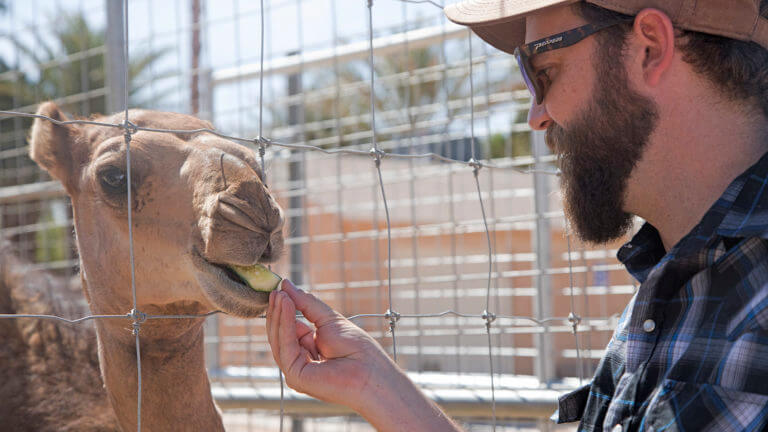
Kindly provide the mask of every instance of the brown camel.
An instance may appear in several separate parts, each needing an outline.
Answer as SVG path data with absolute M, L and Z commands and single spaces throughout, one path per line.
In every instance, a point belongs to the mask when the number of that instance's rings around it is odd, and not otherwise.
M 104 432 L 117 430 L 117 421 L 107 400 L 99 370 L 94 327 L 92 323 L 74 325 L 46 320 L 26 319 L 0 319 L 0 416 L 3 430 L 22 432 Z M 39 270 L 31 270 L 29 264 L 18 259 L 13 253 L 11 243 L 0 239 L 0 314 L 36 314 L 60 316 L 70 318 L 88 315 L 88 309 L 78 279 L 57 277 Z
M 131 137 L 131 165 L 132 211 L 137 309 L 148 315 L 204 314 L 216 310 L 240 317 L 255 317 L 265 310 L 269 295 L 248 288 L 227 266 L 274 262 L 282 251 L 284 215 L 263 182 L 256 154 L 250 149 L 207 133 L 173 134 L 140 131 Z M 121 129 L 90 125 L 59 125 L 37 118 L 31 132 L 30 157 L 61 182 L 71 199 L 81 268 L 81 283 L 92 314 L 127 314 L 133 307 L 130 266 L 127 195 L 126 147 Z M 148 431 L 194 430 L 199 431 L 223 431 L 221 416 L 213 401 L 204 362 L 202 318 L 150 319 L 141 325 L 142 406 L 142 428 Z M 135 340 L 130 319 L 103 319 L 95 321 L 99 363 L 108 398 L 123 431 L 136 430 L 137 417 L 137 366 Z M 134 110 L 129 113 L 129 121 L 141 127 L 187 130 L 212 127 L 206 122 L 181 114 Z M 58 120 L 68 120 L 54 103 L 44 103 L 37 112 Z M 123 113 L 93 119 L 117 125 L 124 121 Z

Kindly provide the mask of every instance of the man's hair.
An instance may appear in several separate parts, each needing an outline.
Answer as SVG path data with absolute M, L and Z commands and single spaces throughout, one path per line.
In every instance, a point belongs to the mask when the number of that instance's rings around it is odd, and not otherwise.
M 729 99 L 751 101 L 761 108 L 764 116 L 768 119 L 768 50 L 755 42 L 747 42 L 703 33 L 679 29 L 677 47 L 681 51 L 684 61 L 691 65 L 694 70 L 708 79 Z M 608 50 L 611 55 L 621 56 L 625 47 L 626 40 L 632 27 L 632 21 L 608 28 L 596 35 L 600 49 Z M 624 15 L 584 2 L 579 2 L 575 11 L 589 23 L 598 24 Z M 761 0 L 761 15 L 768 18 L 768 0 Z

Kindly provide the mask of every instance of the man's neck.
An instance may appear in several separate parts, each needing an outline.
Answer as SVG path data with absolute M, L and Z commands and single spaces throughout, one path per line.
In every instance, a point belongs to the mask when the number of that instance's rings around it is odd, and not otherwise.
M 627 201 L 628 211 L 645 219 L 658 229 L 665 248 L 668 251 L 696 226 L 733 180 L 755 163 L 768 149 L 768 128 L 764 117 L 756 115 L 746 115 L 737 109 L 729 109 L 723 104 L 683 104 L 668 107 L 667 112 L 661 112 L 659 124 L 643 157 L 633 174 L 634 184 L 629 187 Z

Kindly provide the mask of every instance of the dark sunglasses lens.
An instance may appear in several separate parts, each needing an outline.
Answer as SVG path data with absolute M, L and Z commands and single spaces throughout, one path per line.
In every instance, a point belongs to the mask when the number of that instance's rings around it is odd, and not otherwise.
M 523 57 L 520 53 L 518 49 L 516 49 L 514 54 L 517 61 L 519 69 L 525 83 L 531 94 L 533 99 L 538 103 L 540 103 L 539 96 L 535 86 L 529 74 L 529 70 L 530 70 L 527 66 Z

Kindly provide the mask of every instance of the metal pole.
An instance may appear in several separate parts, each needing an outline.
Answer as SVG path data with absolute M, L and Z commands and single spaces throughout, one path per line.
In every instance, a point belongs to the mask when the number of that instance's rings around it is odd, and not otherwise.
M 212 78 L 212 70 L 209 68 L 199 69 L 199 112 L 197 113 L 197 117 L 205 120 L 213 121 L 214 105 L 214 84 Z
M 200 95 L 199 80 L 201 44 L 200 33 L 201 0 L 191 0 L 192 37 L 191 38 L 191 64 L 192 74 L 190 82 L 190 111 L 192 115 L 198 115 L 200 108 Z
M 304 223 L 303 218 L 304 198 L 303 194 L 294 194 L 289 201 L 289 206 L 293 214 L 289 220 L 290 228 L 295 238 L 301 238 L 304 234 Z M 300 157 L 299 151 L 292 151 L 289 160 L 289 180 L 290 188 L 295 190 L 306 188 L 303 161 Z M 303 258 L 303 243 L 291 244 L 290 251 L 291 260 L 290 271 L 290 280 L 297 285 L 303 284 L 303 271 L 304 267 Z M 302 102 L 295 102 L 289 106 L 288 124 L 292 126 L 298 125 L 303 117 L 303 107 Z M 302 93 L 302 76 L 300 72 L 289 75 L 288 80 L 288 93 L 291 97 Z M 299 131 L 296 142 L 303 142 L 303 134 Z
M 298 417 L 292 417 L 291 430 L 291 432 L 303 432 L 304 430 L 304 423 L 302 418 Z
M 535 298 L 536 318 L 541 319 L 552 316 L 551 293 L 551 283 L 550 276 L 545 273 L 550 266 L 550 221 L 543 216 L 548 211 L 549 189 L 549 175 L 541 173 L 540 169 L 545 167 L 539 161 L 547 152 L 543 132 L 535 131 L 531 133 L 532 150 L 537 169 L 533 175 L 536 222 L 535 234 L 532 239 L 536 257 L 537 275 L 536 279 L 537 293 Z M 546 324 L 542 333 L 536 334 L 535 343 L 539 355 L 535 359 L 535 373 L 541 383 L 548 384 L 554 379 L 553 355 L 551 335 Z
M 548 211 L 549 189 L 549 176 L 539 171 L 545 166 L 539 160 L 548 153 L 544 138 L 544 133 L 540 131 L 532 131 L 531 136 L 532 151 L 537 169 L 534 173 L 534 192 L 536 223 L 535 234 L 532 238 L 536 257 L 537 275 L 536 279 L 537 293 L 535 298 L 536 318 L 541 319 L 552 316 L 551 289 L 551 277 L 545 273 L 550 266 L 550 221 L 543 216 Z M 552 339 L 548 324 L 544 324 L 543 331 L 535 336 L 534 342 L 538 352 L 534 365 L 535 373 L 541 383 L 549 387 L 554 378 L 554 371 Z M 538 420 L 538 428 L 542 431 L 550 431 L 549 420 Z
M 209 373 L 213 372 L 215 376 L 219 376 L 221 369 L 220 357 L 221 355 L 221 336 L 218 315 L 213 315 L 208 317 L 207 316 L 204 326 L 204 333 L 209 340 L 204 344 L 205 350 L 205 363 Z
M 106 33 L 106 83 L 108 90 L 106 97 L 107 107 L 107 111 L 111 113 L 124 110 L 126 103 L 125 96 L 126 70 L 125 59 L 123 54 L 125 42 L 124 29 L 123 0 L 105 0 L 107 20 Z

